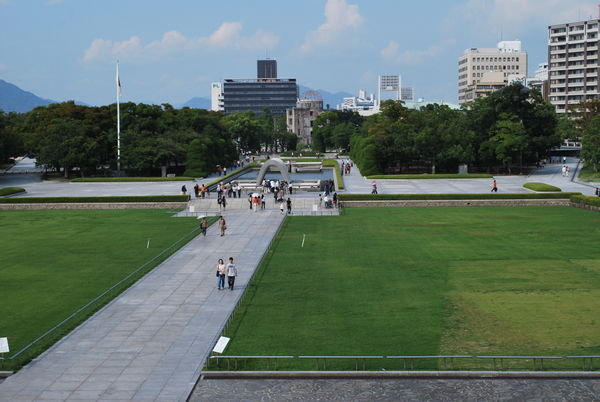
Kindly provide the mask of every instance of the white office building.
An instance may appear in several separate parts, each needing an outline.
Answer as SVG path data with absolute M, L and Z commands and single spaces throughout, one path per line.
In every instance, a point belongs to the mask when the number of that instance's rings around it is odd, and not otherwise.
M 502 83 L 508 86 L 510 78 L 527 76 L 527 53 L 523 51 L 520 41 L 500 41 L 495 48 L 468 48 L 458 60 L 458 95 L 459 105 L 472 102 L 479 97 L 484 96 L 502 87 Z
M 211 85 L 211 111 L 224 111 L 224 100 L 222 86 L 221 82 L 212 82 Z

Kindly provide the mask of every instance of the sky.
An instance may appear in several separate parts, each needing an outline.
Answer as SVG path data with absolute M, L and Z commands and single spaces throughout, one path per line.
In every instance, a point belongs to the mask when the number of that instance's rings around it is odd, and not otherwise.
M 74 99 L 92 105 L 115 103 L 115 67 L 118 59 L 123 101 L 181 104 L 193 97 L 210 97 L 210 83 L 228 78 L 256 78 L 256 60 L 268 57 L 278 60 L 278 78 L 296 78 L 299 84 L 332 92 L 344 91 L 357 94 L 360 88 L 375 93 L 378 75 L 401 74 L 403 86 L 415 88 L 415 97 L 457 103 L 457 61 L 465 49 L 473 47 L 494 48 L 499 40 L 520 40 L 529 55 L 529 72 L 532 76 L 538 64 L 547 60 L 547 26 L 599 17 L 597 1 L 582 0 L 301 0 L 0 0 L 0 78 L 44 98 L 61 101 Z

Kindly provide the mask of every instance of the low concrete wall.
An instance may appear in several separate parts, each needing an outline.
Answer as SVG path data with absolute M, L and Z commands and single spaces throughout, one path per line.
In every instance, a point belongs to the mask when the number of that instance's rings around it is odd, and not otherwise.
M 569 206 L 571 202 L 567 199 L 503 199 L 499 200 L 393 200 L 343 201 L 342 206 L 346 208 L 361 207 L 457 207 L 480 206 Z
M 600 372 L 594 371 L 477 371 L 419 371 L 416 370 L 412 371 L 301 371 L 264 371 L 260 372 L 254 371 L 202 371 L 201 378 L 208 379 L 245 379 L 280 378 L 284 379 L 297 378 L 315 378 L 319 379 L 334 378 L 443 378 L 544 378 L 548 379 L 567 378 L 600 378 Z
M 588 205 L 577 203 L 570 203 L 570 206 L 577 208 L 579 208 L 589 210 L 596 212 L 600 212 L 600 207 L 596 206 Z
M 28 203 L 0 204 L 0 210 L 89 210 L 93 209 L 98 210 L 131 209 L 182 209 L 187 207 L 187 202 L 140 202 L 138 203 Z

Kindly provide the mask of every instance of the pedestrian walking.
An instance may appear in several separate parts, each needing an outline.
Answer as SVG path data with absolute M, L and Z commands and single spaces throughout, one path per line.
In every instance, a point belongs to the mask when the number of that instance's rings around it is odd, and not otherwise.
M 492 185 L 491 193 L 492 192 L 497 193 L 498 189 L 496 180 L 494 178 Z
M 280 204 L 280 212 L 283 216 L 284 212 L 284 204 L 282 201 Z
M 287 209 L 287 213 L 290 214 L 292 213 L 292 203 L 291 198 L 288 197 L 286 203 Z
M 333 203 L 335 208 L 337 208 L 337 203 L 338 199 L 337 192 L 334 192 L 333 195 Z
M 226 273 L 226 266 L 223 260 L 224 259 L 219 259 L 217 265 L 216 273 L 218 290 L 224 290 L 225 277 Z
M 226 207 L 227 202 L 225 196 L 222 196 L 221 201 L 221 206 L 224 211 Z
M 208 225 L 208 223 L 205 217 L 201 219 L 200 225 L 201 233 L 204 235 L 202 236 L 206 236 Z
M 235 279 L 238 274 L 236 266 L 235 266 L 233 257 L 229 257 L 229 262 L 226 267 L 229 289 L 233 292 L 234 288 Z
M 185 185 L 183 185 L 181 189 L 181 193 L 182 195 L 186 195 L 187 193 L 187 189 Z
M 226 229 L 227 229 L 226 222 L 223 216 L 220 216 L 219 223 L 220 232 L 220 236 L 224 236 Z

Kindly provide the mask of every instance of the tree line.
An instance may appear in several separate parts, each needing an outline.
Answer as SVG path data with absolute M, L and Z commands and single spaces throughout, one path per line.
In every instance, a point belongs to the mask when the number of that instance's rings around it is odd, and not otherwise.
M 571 118 L 556 114 L 553 106 L 544 100 L 539 91 L 526 88 L 517 83 L 478 100 L 467 108 L 454 110 L 444 105 L 431 104 L 418 110 L 407 109 L 401 102 L 389 101 L 382 102 L 380 113 L 364 118 L 355 113 L 334 111 L 325 112 L 316 119 L 313 129 L 313 147 L 320 152 L 330 149 L 349 149 L 351 156 L 365 175 L 393 173 L 456 173 L 459 165 L 466 164 L 472 172 L 512 173 L 519 172 L 547 157 L 551 149 L 560 145 L 564 138 L 583 138 L 582 156 L 597 170 L 600 150 L 600 117 L 592 105 L 584 105 L 580 116 L 571 114 Z
M 287 132 L 284 117 L 273 117 L 267 109 L 257 117 L 252 111 L 227 114 L 191 108 L 175 109 L 170 104 L 156 105 L 129 103 L 121 103 L 120 167 L 129 175 L 152 176 L 160 175 L 164 168 L 170 173 L 183 174 L 195 177 L 206 176 L 215 170 L 217 166 L 230 167 L 242 152 L 256 152 L 262 149 L 282 151 L 296 149 L 296 135 Z M 26 114 L 0 113 L 0 163 L 6 163 L 10 157 L 27 154 L 34 154 L 38 163 L 58 170 L 62 169 L 67 177 L 76 168 L 77 174 L 82 176 L 112 174 L 117 167 L 117 155 L 116 104 L 97 107 L 77 105 L 72 101 L 36 108 Z

